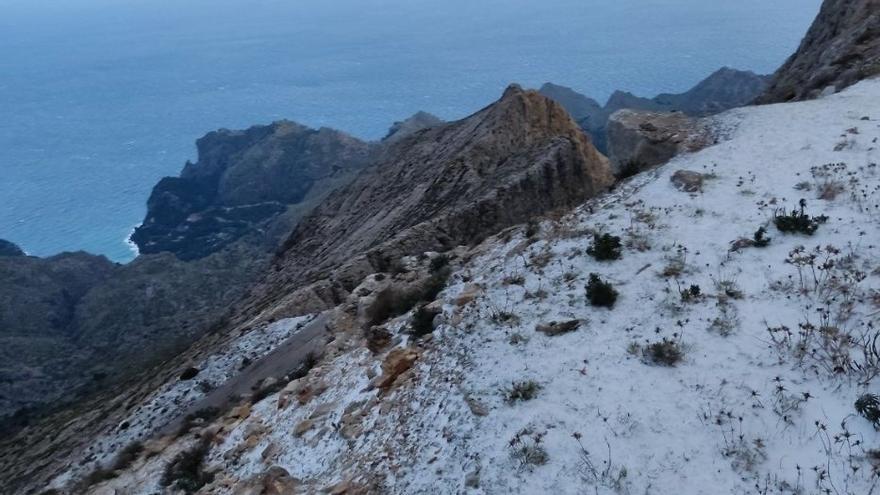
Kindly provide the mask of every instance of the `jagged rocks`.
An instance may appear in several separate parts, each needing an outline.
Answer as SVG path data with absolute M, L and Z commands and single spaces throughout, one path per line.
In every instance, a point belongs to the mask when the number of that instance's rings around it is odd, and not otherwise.
M 408 348 L 397 348 L 389 352 L 381 366 L 382 374 L 375 380 L 374 385 L 383 390 L 388 390 L 393 386 L 398 377 L 410 369 L 419 357 L 419 352 L 414 349 Z
M 712 142 L 709 130 L 703 122 L 681 113 L 664 113 L 629 110 L 621 110 L 611 116 L 608 126 L 608 140 L 609 156 L 614 174 L 621 179 L 664 163 L 681 153 L 698 151 Z
M 769 89 L 758 99 L 757 103 L 771 103 L 814 98 L 828 92 L 839 91 L 861 80 L 880 73 L 880 0 L 825 0 L 818 15 L 798 49 L 774 75 Z

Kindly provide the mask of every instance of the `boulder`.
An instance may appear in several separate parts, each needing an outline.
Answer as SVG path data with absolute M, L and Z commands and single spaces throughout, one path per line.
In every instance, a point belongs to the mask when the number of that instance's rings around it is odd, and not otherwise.
M 411 368 L 418 358 L 420 354 L 415 349 L 409 348 L 397 348 L 389 352 L 381 366 L 383 374 L 377 378 L 375 385 L 379 388 L 385 390 L 389 389 L 395 382 L 399 376 Z
M 671 177 L 671 181 L 676 188 L 681 191 L 690 193 L 701 192 L 704 182 L 705 175 L 697 172 L 685 170 L 677 170 Z
M 608 124 L 608 149 L 613 171 L 618 178 L 625 178 L 653 167 L 666 163 L 678 154 L 697 151 L 712 143 L 711 135 L 705 122 L 677 112 L 666 113 L 630 110 L 620 110 L 612 115 Z

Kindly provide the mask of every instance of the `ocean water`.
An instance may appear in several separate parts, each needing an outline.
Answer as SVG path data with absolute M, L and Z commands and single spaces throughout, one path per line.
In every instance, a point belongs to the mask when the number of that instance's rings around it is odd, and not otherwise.
M 821 0 L 472 0 L 11 0 L 0 0 L 0 236 L 18 243 L 31 254 L 43 256 L 80 248 L 126 262 L 134 255 L 124 239 L 143 217 L 150 189 L 161 176 L 176 175 L 186 160 L 195 158 L 194 140 L 219 127 L 236 128 L 287 118 L 313 126 L 332 126 L 366 139 L 380 139 L 392 122 L 424 109 L 448 120 L 463 117 L 496 99 L 510 81 L 535 88 L 547 80 L 572 87 L 601 100 L 618 88 L 644 95 L 684 90 L 723 65 L 769 74 L 794 50 L 818 10 Z

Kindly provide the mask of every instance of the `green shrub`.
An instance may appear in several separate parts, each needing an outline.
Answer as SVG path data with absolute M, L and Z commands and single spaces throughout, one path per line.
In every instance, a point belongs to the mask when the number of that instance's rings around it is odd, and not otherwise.
M 651 343 L 643 349 L 643 358 L 650 363 L 653 364 L 672 367 L 682 361 L 684 354 L 680 343 L 676 341 L 663 338 L 662 341 Z
M 606 234 L 594 234 L 593 245 L 587 249 L 587 253 L 600 261 L 615 260 L 622 258 L 622 246 L 620 237 Z
M 434 328 L 434 319 L 440 313 L 435 309 L 430 309 L 425 305 L 421 305 L 413 314 L 410 321 L 410 333 L 416 337 L 422 337 L 433 332 Z
M 589 301 L 592 306 L 612 308 L 617 300 L 618 293 L 610 283 L 601 280 L 597 274 L 591 272 L 586 289 L 586 295 Z
M 448 256 L 444 254 L 440 254 L 431 259 L 429 266 L 430 273 L 435 273 L 448 266 L 450 260 Z
M 165 468 L 161 481 L 162 487 L 170 487 L 184 492 L 188 494 L 194 493 L 213 480 L 213 474 L 204 471 L 204 461 L 210 450 L 210 441 L 202 440 L 195 446 L 178 454 Z
M 806 200 L 801 199 L 799 203 L 799 209 L 786 213 L 786 209 L 777 210 L 774 215 L 774 223 L 779 231 L 786 233 L 799 233 L 807 235 L 814 235 L 820 224 L 824 223 L 829 219 L 825 216 L 812 217 L 805 213 Z
M 855 403 L 855 408 L 857 413 L 872 423 L 876 429 L 880 426 L 880 397 L 873 394 L 864 394 L 857 399 Z
M 766 228 L 762 226 L 754 233 L 753 238 L 753 246 L 761 248 L 768 246 L 770 244 L 771 238 L 765 237 L 766 233 Z

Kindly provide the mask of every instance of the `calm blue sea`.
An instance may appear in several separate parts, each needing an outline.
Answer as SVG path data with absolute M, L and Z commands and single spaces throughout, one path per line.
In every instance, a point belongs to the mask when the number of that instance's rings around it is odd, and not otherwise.
M 132 227 L 142 219 L 150 189 L 160 176 L 176 175 L 186 160 L 195 158 L 194 139 L 219 127 L 236 128 L 286 117 L 309 125 L 337 127 L 363 138 L 380 138 L 392 122 L 424 109 L 447 119 L 460 118 L 496 99 L 510 81 L 535 88 L 547 80 L 566 85 L 603 100 L 617 87 L 645 95 L 684 90 L 722 65 L 768 73 L 775 69 L 794 50 L 819 8 L 820 0 L 313 0 L 0 0 L 0 237 L 12 240 L 36 256 L 83 248 L 124 262 L 134 255 L 124 241 Z

